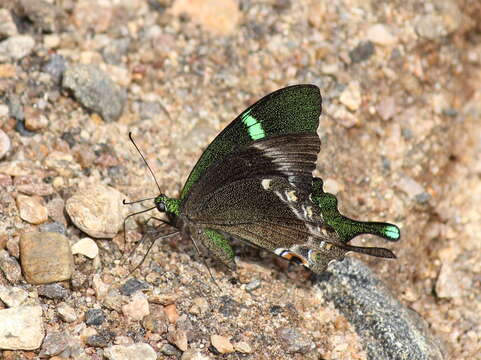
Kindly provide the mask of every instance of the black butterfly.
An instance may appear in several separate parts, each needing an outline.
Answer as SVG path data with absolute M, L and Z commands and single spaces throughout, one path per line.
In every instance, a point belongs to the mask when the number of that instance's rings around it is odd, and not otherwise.
M 278 90 L 266 96 L 247 109 L 222 131 L 206 149 L 193 169 L 182 190 L 179 198 L 171 198 L 161 193 L 154 201 L 156 209 L 167 214 L 169 224 L 210 250 L 211 254 L 231 269 L 235 269 L 234 253 L 230 243 L 230 239 L 239 239 L 268 250 L 284 258 L 299 261 L 314 272 L 319 273 L 325 270 L 330 261 L 343 259 L 346 252 L 353 251 L 379 257 L 396 258 L 390 250 L 382 248 L 352 246 L 347 243 L 355 236 L 368 233 L 380 236 L 390 241 L 397 241 L 401 236 L 397 226 L 388 223 L 360 222 L 345 217 L 338 212 L 336 196 L 323 191 L 321 179 L 312 177 L 320 147 L 320 140 L 317 134 L 322 101 L 319 88 L 313 85 L 295 85 Z

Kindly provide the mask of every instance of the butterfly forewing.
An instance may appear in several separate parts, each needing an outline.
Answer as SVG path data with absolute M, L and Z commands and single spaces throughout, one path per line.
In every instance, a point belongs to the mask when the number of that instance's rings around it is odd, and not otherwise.
M 191 172 L 181 192 L 182 199 L 190 193 L 193 185 L 202 178 L 211 165 L 255 141 L 281 135 L 297 133 L 308 133 L 315 134 L 318 126 L 322 100 L 318 86 L 307 85 L 295 85 L 278 90 L 264 97 L 242 113 L 218 135 L 206 149 Z

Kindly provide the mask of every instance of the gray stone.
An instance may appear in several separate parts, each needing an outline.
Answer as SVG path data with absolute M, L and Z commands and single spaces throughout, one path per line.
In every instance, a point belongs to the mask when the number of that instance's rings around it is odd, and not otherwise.
M 27 35 L 16 35 L 18 36 L 13 36 L 1 42 L 0 43 L 0 62 L 7 62 L 13 60 L 18 60 L 23 58 L 31 53 L 35 44 L 35 40 L 31 37 Z
M 78 65 L 68 68 L 64 73 L 62 86 L 72 92 L 75 97 L 82 105 L 91 110 L 100 114 L 105 121 L 109 122 L 117 120 L 121 116 L 127 97 L 125 90 L 111 80 L 109 76 L 95 66 L 91 65 Z
M 351 258 L 346 258 L 341 262 L 337 262 L 330 265 L 327 272 L 317 277 L 315 288 L 319 291 L 319 295 L 328 302 L 332 303 L 346 318 L 354 327 L 357 333 L 361 338 L 369 359 L 395 359 L 426 360 L 444 359 L 444 351 L 438 340 L 430 333 L 424 320 L 416 313 L 404 307 L 374 275 L 368 268 L 359 261 Z
M 67 334 L 59 332 L 52 332 L 54 333 L 49 333 L 45 336 L 39 356 L 42 357 L 49 357 L 57 355 L 64 351 L 68 347 L 68 343 Z
M 0 284 L 0 299 L 9 307 L 15 307 L 19 306 L 26 300 L 28 296 L 28 292 L 20 288 L 16 287 L 6 287 Z

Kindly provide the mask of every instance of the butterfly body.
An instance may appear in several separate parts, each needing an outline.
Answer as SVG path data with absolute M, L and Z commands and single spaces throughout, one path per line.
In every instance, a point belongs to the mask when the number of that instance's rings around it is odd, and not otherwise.
M 348 242 L 357 235 L 367 233 L 378 235 L 393 241 L 399 239 L 399 229 L 392 224 L 360 222 L 345 217 L 338 212 L 336 197 L 322 190 L 322 180 L 312 176 L 320 148 L 320 142 L 317 131 L 321 109 L 321 96 L 318 88 L 313 85 L 298 85 L 285 88 L 268 95 L 253 105 L 236 118 L 206 149 L 192 171 L 178 200 L 160 194 L 154 201 L 158 210 L 167 213 L 170 223 L 197 243 L 201 243 L 219 260 L 231 269 L 235 269 L 234 254 L 229 239 L 236 238 L 290 260 L 295 260 L 317 273 L 324 271 L 331 260 L 341 260 L 347 251 L 355 251 L 381 257 L 395 257 L 388 249 L 350 246 Z

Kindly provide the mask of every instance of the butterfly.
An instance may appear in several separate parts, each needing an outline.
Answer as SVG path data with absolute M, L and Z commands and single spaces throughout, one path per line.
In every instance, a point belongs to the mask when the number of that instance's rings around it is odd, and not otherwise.
M 349 244 L 351 239 L 361 234 L 373 234 L 390 241 L 400 240 L 400 230 L 396 225 L 380 222 L 361 222 L 343 216 L 338 210 L 336 197 L 332 194 L 324 192 L 322 179 L 313 177 L 320 146 L 320 140 L 317 131 L 322 105 L 320 90 L 316 85 L 302 84 L 282 88 L 262 98 L 243 112 L 233 121 L 208 145 L 191 172 L 177 199 L 161 194 L 154 198 L 155 209 L 167 215 L 166 223 L 192 239 L 195 246 L 199 243 L 208 249 L 212 256 L 232 270 L 236 269 L 231 239 L 243 240 L 251 245 L 268 250 L 281 257 L 301 263 L 315 273 L 323 273 L 331 261 L 342 260 L 347 252 L 352 251 L 382 258 L 396 258 L 392 251 L 384 248 L 354 246 Z

